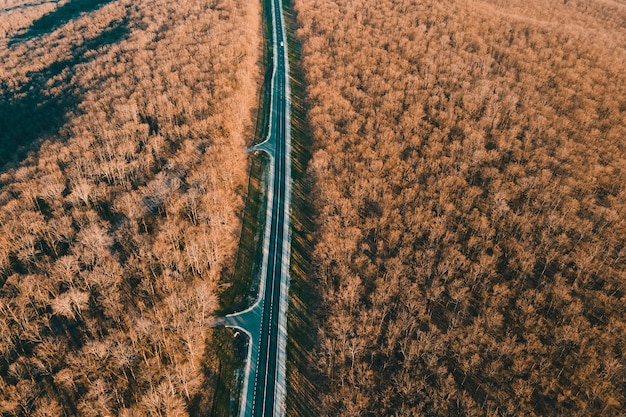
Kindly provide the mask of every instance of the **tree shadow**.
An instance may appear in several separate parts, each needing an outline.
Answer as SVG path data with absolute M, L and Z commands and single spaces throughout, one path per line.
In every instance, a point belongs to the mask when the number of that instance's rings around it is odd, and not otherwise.
M 61 0 L 40 0 L 42 1 L 29 3 L 15 5 L 15 6 L 6 7 L 2 9 L 0 9 L 0 13 L 9 12 L 16 10 L 20 10 L 29 8 L 34 7 L 40 6 L 47 3 L 57 3 Z
M 127 20 L 113 22 L 96 37 L 85 39 L 83 43 L 73 48 L 70 58 L 54 62 L 44 69 L 29 74 L 26 81 L 10 89 L 6 81 L 0 81 L 0 172 L 24 159 L 29 151 L 44 139 L 57 133 L 67 120 L 66 114 L 80 102 L 80 92 L 71 83 L 76 66 L 92 61 L 99 55 L 94 52 L 101 47 L 118 43 L 127 36 L 129 32 Z
M 293 8 L 293 0 L 284 0 L 284 9 L 289 49 L 292 103 L 291 123 L 292 131 L 292 225 L 290 275 L 291 281 L 289 294 L 287 360 L 287 397 L 286 402 L 287 416 L 305 417 L 323 415 L 321 395 L 332 389 L 327 378 L 321 374 L 317 366 L 316 352 L 319 346 L 318 332 L 326 312 L 322 302 L 321 285 L 318 281 L 312 262 L 315 245 L 316 219 L 317 214 L 314 207 L 313 194 L 314 180 L 307 171 L 312 158 L 313 138 L 307 117 L 308 111 L 305 77 L 301 63 L 301 45 L 295 34 L 297 28 L 296 15 Z
M 29 28 L 25 29 L 25 31 L 14 35 L 9 43 L 9 46 L 19 42 L 50 33 L 60 27 L 84 13 L 88 13 L 96 10 L 102 6 L 113 0 L 72 0 L 67 3 L 57 8 L 51 12 L 34 21 Z
M 247 357 L 248 345 L 248 339 L 243 333 L 229 328 L 215 328 L 210 342 L 206 345 L 203 363 L 202 382 L 200 387 L 189 401 L 187 409 L 190 417 L 225 417 L 237 415 L 240 397 L 243 386 L 243 371 Z

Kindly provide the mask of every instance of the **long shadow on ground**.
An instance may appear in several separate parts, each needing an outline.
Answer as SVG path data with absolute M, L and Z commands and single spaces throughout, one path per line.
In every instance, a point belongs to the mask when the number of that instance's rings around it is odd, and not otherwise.
M 53 11 L 36 20 L 23 32 L 16 34 L 11 40 L 9 44 L 10 45 L 42 35 L 50 33 L 61 26 L 78 17 L 83 13 L 91 12 L 112 1 L 113 0 L 72 0 L 67 3 L 57 8 Z
M 0 9 L 0 13 L 4 12 L 8 12 L 16 10 L 25 9 L 32 7 L 36 7 L 44 4 L 51 3 L 57 3 L 61 0 L 40 0 L 42 1 L 29 3 L 14 5 L 16 6 L 7 7 Z
M 313 202 L 313 179 L 308 173 L 308 166 L 312 156 L 312 135 L 307 117 L 306 87 L 304 73 L 301 64 L 301 45 L 295 35 L 298 26 L 292 0 L 283 0 L 289 46 L 292 102 L 292 112 L 291 116 L 293 157 L 292 166 L 293 191 L 292 210 L 292 247 L 290 269 L 291 284 L 288 318 L 287 371 L 287 389 L 286 414 L 291 417 L 315 417 L 323 414 L 320 395 L 328 390 L 326 378 L 317 369 L 317 360 L 315 352 L 318 348 L 318 332 L 323 318 L 327 313 L 322 303 L 321 286 L 317 280 L 312 259 L 315 245 L 316 215 Z
M 28 80 L 10 89 L 6 81 L 0 81 L 0 171 L 6 169 L 9 165 L 23 160 L 29 150 L 33 149 L 38 142 L 49 136 L 57 134 L 66 121 L 66 114 L 80 102 L 80 92 L 70 83 L 76 66 L 94 60 L 98 55 L 92 52 L 102 47 L 120 42 L 128 33 L 127 20 L 114 22 L 96 37 L 90 38 L 74 48 L 70 58 L 55 62 L 39 71 L 28 74 Z

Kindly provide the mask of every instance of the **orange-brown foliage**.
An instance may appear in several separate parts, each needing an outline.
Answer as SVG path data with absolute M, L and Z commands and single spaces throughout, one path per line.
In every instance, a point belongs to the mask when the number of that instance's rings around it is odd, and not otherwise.
M 56 4 L 18 1 L 4 2 L 0 14 L 0 326 L 0 413 L 4 416 L 103 415 L 184 415 L 198 395 L 211 398 L 212 383 L 204 375 L 217 372 L 211 353 L 209 324 L 216 306 L 219 282 L 228 280 L 226 269 L 232 268 L 239 230 L 247 166 L 244 150 L 251 130 L 259 79 L 260 5 L 239 0 L 191 1 L 70 0 Z
M 310 104 L 309 118 L 316 148 L 311 165 L 318 226 L 313 263 L 324 305 L 314 367 L 322 379 L 319 390 L 323 415 L 363 416 L 398 415 L 618 415 L 626 406 L 624 341 L 626 337 L 625 283 L 626 277 L 626 51 L 626 5 L 611 1 L 532 1 L 296 0 Z

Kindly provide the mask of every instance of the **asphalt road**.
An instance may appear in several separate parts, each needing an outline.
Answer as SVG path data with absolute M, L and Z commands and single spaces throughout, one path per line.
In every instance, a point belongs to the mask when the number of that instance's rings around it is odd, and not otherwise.
M 254 147 L 252 151 L 265 151 L 270 155 L 271 161 L 268 178 L 267 207 L 259 296 L 253 306 L 244 311 L 226 316 L 218 323 L 242 330 L 249 336 L 249 349 L 240 408 L 240 417 L 255 416 L 262 417 L 285 415 L 286 337 L 286 315 L 288 302 L 290 243 L 291 161 L 289 87 L 289 71 L 287 55 L 287 46 L 281 0 L 272 0 L 273 56 L 273 75 L 271 85 L 270 115 L 268 136 L 264 142 Z

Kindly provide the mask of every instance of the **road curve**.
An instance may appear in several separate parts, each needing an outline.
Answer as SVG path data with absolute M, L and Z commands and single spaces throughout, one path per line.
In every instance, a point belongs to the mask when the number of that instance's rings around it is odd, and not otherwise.
M 248 355 L 240 404 L 240 417 L 285 416 L 286 376 L 287 309 L 288 301 L 290 245 L 291 166 L 290 98 L 288 55 L 286 34 L 281 0 L 272 0 L 271 18 L 273 54 L 269 126 L 267 139 L 252 149 L 268 152 L 270 159 L 268 181 L 266 219 L 263 247 L 263 256 L 258 298 L 251 307 L 241 312 L 231 314 L 217 321 L 222 325 L 243 330 L 249 337 Z

